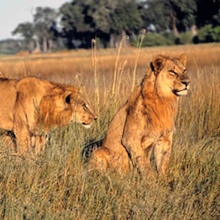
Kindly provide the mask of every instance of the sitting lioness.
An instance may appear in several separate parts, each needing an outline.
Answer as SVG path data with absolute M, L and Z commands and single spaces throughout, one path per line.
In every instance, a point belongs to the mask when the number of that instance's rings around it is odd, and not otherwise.
M 174 131 L 174 121 L 177 110 L 177 106 L 179 97 L 187 94 L 189 86 L 189 79 L 186 72 L 186 54 L 179 57 L 168 57 L 159 55 L 154 58 L 150 64 L 149 70 L 140 85 L 135 89 L 126 102 L 119 110 L 114 117 L 110 124 L 102 146 L 93 151 L 88 166 L 92 168 L 103 170 L 112 169 L 121 172 L 126 172 L 132 168 L 137 168 L 140 173 L 147 174 L 151 172 L 151 163 L 150 161 L 152 150 L 154 151 L 156 165 L 159 175 L 163 175 L 167 169 L 171 152 L 173 131 Z
M 79 90 L 73 86 L 64 85 L 33 77 L 27 77 L 20 80 L 16 80 L 0 78 L 0 125 L 0 129 L 8 131 L 12 131 L 15 137 L 16 145 L 16 151 L 22 155 L 29 151 L 34 151 L 36 154 L 43 150 L 45 143 L 45 137 L 51 128 L 59 126 L 67 125 L 73 122 L 79 123 L 88 128 L 92 125 L 96 117 L 94 112 Z

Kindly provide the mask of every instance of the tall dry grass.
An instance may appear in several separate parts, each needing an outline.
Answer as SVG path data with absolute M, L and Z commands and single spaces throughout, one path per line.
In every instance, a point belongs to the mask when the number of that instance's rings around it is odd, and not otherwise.
M 19 78 L 28 75 L 35 75 L 55 81 L 71 84 L 79 86 L 93 104 L 99 114 L 99 119 L 92 129 L 88 131 L 75 124 L 61 129 L 51 131 L 45 154 L 35 159 L 27 158 L 18 158 L 2 141 L 0 153 L 0 189 L 0 211 L 1 219 L 167 219 L 220 219 L 220 179 L 219 175 L 220 161 L 220 59 L 220 45 L 216 44 L 187 46 L 138 49 L 121 47 L 117 50 L 98 50 L 94 43 L 92 51 L 81 51 L 43 55 L 34 55 L 26 57 L 3 57 L 0 61 L 0 72 L 5 76 Z M 152 177 L 147 180 L 134 173 L 125 176 L 109 173 L 101 174 L 89 171 L 84 168 L 81 158 L 82 151 L 85 145 L 103 138 L 112 117 L 119 107 L 129 95 L 134 84 L 138 84 L 144 75 L 150 61 L 155 54 L 179 55 L 184 52 L 188 55 L 188 72 L 191 79 L 191 89 L 187 96 L 180 99 L 178 114 L 176 120 L 176 129 L 170 168 L 166 177 L 159 179 Z

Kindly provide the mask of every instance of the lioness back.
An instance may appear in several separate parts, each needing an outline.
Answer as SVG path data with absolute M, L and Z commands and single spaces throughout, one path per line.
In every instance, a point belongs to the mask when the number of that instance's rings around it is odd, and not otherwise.
M 1 126 L 0 124 L 1 129 L 10 130 L 10 132 L 13 128 L 13 111 L 16 99 L 16 95 L 17 93 L 15 88 L 17 80 L 15 80 L 4 78 L 0 78 L 0 118 Z

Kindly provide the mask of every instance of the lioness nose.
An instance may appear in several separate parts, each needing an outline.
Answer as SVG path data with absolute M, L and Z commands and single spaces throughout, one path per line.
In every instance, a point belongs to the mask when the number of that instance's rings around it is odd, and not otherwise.
M 94 118 L 95 122 L 97 120 L 97 116 L 95 116 Z
M 181 82 L 183 84 L 187 87 L 190 82 L 189 80 L 185 80 Z

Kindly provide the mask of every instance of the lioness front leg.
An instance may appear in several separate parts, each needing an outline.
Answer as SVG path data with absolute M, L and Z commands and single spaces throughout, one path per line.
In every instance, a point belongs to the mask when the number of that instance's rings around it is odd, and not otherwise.
M 26 129 L 26 125 L 21 122 L 19 124 L 15 124 L 14 129 L 14 133 L 16 137 L 16 150 L 18 154 L 23 155 L 28 151 L 31 145 L 31 137 L 29 132 L 27 128 Z
M 154 152 L 156 163 L 157 170 L 159 175 L 164 175 L 166 172 L 169 164 L 172 147 L 172 140 L 173 132 L 168 132 L 167 134 L 161 137 L 160 138 L 158 142 L 156 143 L 155 147 Z
M 32 136 L 31 141 L 32 147 L 35 155 L 39 155 L 38 154 L 45 151 L 46 139 L 45 135 L 35 135 L 37 136 Z
M 133 120 L 133 116 L 132 114 L 127 117 L 127 118 L 124 129 L 122 139 L 122 143 L 125 148 L 129 154 L 130 156 L 133 167 L 137 168 L 140 173 L 144 174 L 148 174 L 151 168 L 150 165 L 150 161 L 148 155 L 146 158 L 146 151 L 149 155 L 150 154 L 152 150 L 151 148 L 147 148 L 148 146 L 150 147 L 152 145 L 147 143 L 147 142 L 143 137 L 143 133 L 145 126 L 145 122 L 141 120 L 138 119 L 141 118 L 141 114 L 135 115 L 135 120 Z
M 123 144 L 130 156 L 132 163 L 133 167 L 137 169 L 141 174 L 148 175 L 150 171 L 151 167 L 150 162 L 150 157 L 146 156 L 146 152 L 150 156 L 152 149 L 150 145 L 147 149 L 144 147 L 143 147 L 141 142 L 137 140 L 141 140 L 140 139 L 136 139 L 131 137 L 128 139 L 124 138 L 122 141 Z

